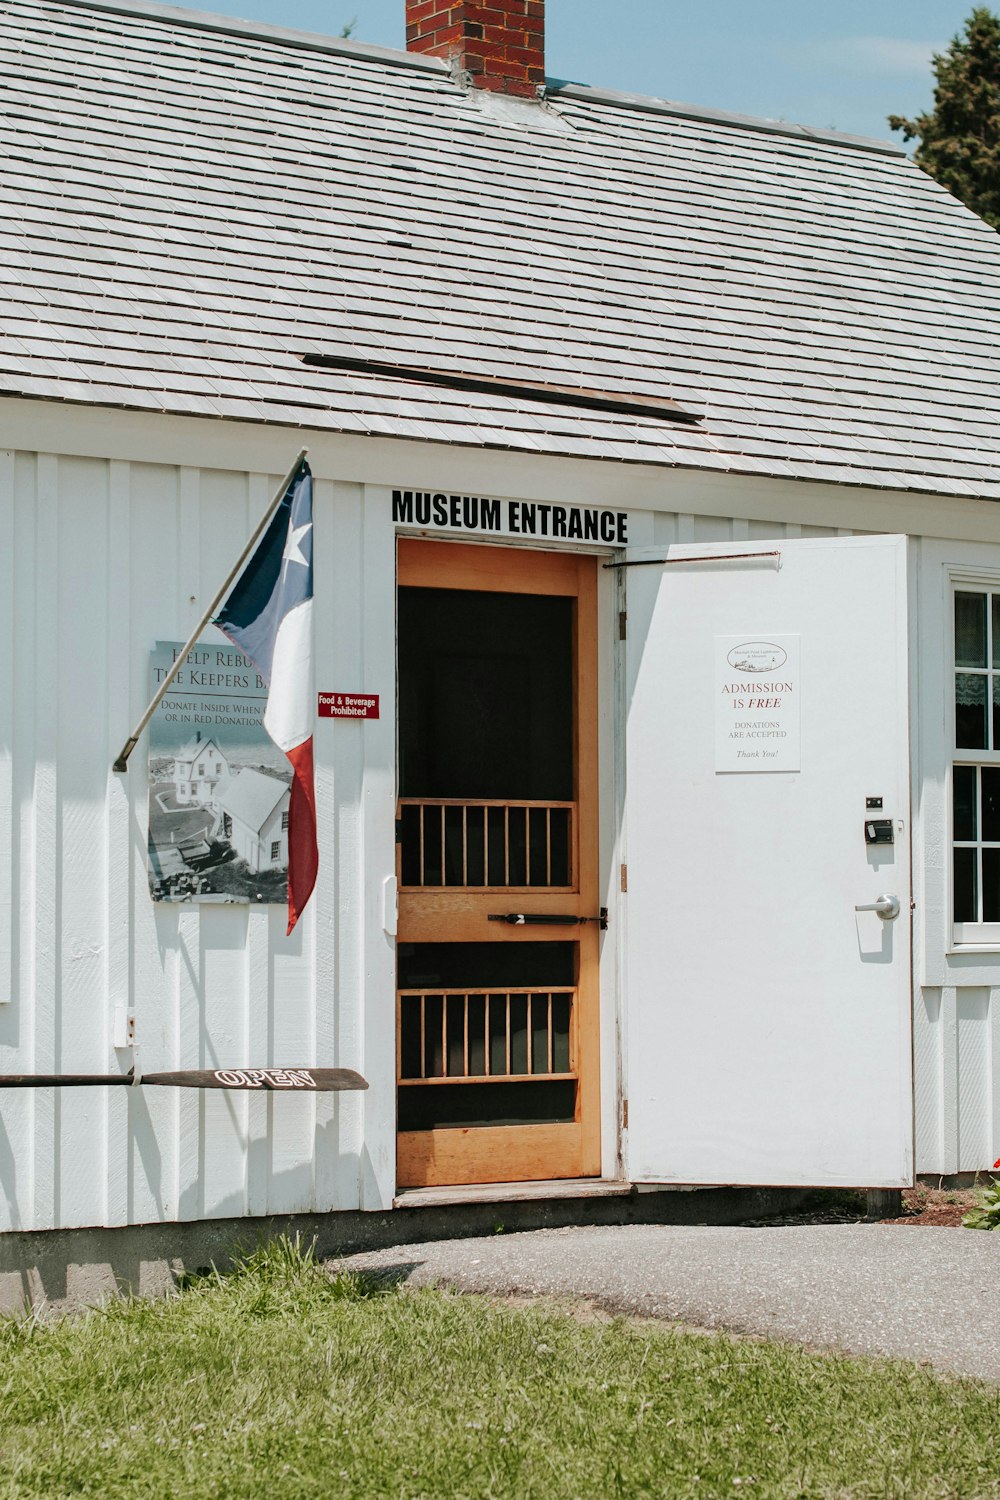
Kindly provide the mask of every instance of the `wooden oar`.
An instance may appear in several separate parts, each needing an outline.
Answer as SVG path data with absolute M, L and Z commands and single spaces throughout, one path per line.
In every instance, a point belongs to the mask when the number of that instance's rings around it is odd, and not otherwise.
M 161 1086 L 240 1090 L 296 1091 L 300 1092 L 366 1090 L 369 1086 L 366 1080 L 354 1070 L 341 1068 L 273 1068 L 239 1068 L 212 1070 L 190 1070 L 144 1074 L 50 1074 L 0 1075 L 0 1089 L 78 1086 Z

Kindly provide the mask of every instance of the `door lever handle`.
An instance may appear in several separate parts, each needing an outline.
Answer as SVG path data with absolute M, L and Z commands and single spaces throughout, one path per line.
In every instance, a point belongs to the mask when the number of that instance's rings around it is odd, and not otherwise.
M 873 911 L 883 920 L 893 920 L 899 915 L 900 909 L 899 898 L 894 895 L 879 895 L 874 903 L 854 906 L 855 911 Z

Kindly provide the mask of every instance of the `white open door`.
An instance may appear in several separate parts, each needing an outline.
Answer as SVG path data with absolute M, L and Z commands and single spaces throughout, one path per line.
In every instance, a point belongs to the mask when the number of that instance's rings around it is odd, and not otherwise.
M 626 826 L 627 1174 L 634 1181 L 727 1184 L 899 1186 L 912 1181 L 910 865 L 906 540 L 900 536 L 666 548 L 626 555 Z

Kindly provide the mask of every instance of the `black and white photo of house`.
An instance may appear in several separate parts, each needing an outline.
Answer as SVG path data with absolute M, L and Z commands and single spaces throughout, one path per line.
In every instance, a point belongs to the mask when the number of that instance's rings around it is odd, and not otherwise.
M 149 881 L 152 898 L 164 901 L 283 902 L 287 900 L 288 828 L 291 775 L 287 760 L 270 741 L 262 722 L 267 693 L 252 664 L 223 639 L 194 647 L 149 724 Z M 151 655 L 151 685 L 155 691 L 174 661 L 181 643 L 159 642 Z

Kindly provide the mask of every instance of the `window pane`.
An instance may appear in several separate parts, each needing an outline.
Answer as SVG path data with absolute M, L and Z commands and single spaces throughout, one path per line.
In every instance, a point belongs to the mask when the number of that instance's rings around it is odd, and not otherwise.
M 1000 842 L 1000 770 L 984 767 L 981 772 L 982 818 L 982 840 Z
M 992 739 L 991 743 L 993 748 L 1000 748 L 1000 675 L 993 676 L 993 704 L 992 708 L 993 726 Z
M 977 771 L 975 767 L 955 766 L 953 777 L 953 837 L 958 842 L 971 841 L 976 839 L 976 787 Z
M 991 594 L 993 631 L 992 640 L 992 659 L 994 667 L 1000 667 L 1000 594 Z
M 986 922 L 1000 922 L 1000 849 L 983 849 L 982 854 L 983 909 L 982 920 Z
M 986 595 L 981 593 L 955 593 L 955 660 L 958 667 L 986 667 Z
M 961 748 L 986 748 L 986 676 L 958 673 L 956 677 L 956 747 Z
M 959 922 L 973 922 L 978 921 L 976 881 L 976 863 L 977 851 L 972 849 L 955 849 L 953 853 L 954 857 L 954 921 Z

